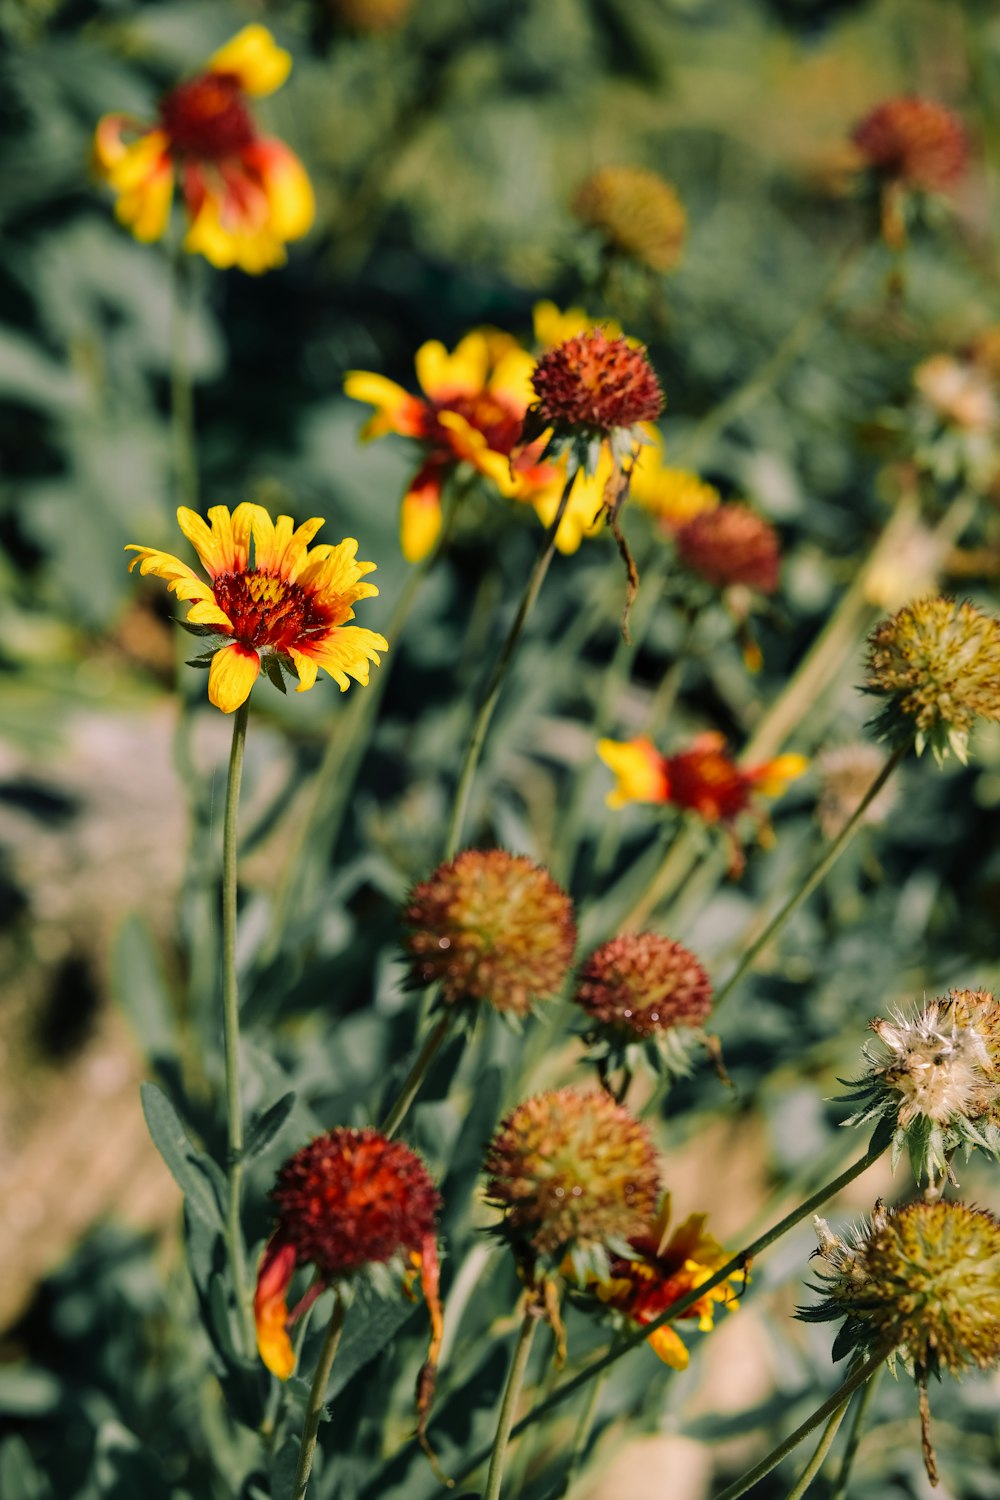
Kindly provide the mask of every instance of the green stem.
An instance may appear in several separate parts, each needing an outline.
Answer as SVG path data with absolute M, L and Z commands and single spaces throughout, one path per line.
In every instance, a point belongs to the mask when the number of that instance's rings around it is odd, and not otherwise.
M 408 1074 L 396 1099 L 380 1127 L 381 1133 L 389 1138 L 394 1135 L 408 1112 L 433 1061 L 449 1033 L 454 1014 L 450 1007 L 443 1012 L 435 1027 L 429 1033 Z
M 831 1432 L 828 1427 L 829 1443 L 826 1434 L 804 1474 L 788 1499 L 800 1496 L 822 1462 L 854 1391 L 869 1380 L 881 1366 L 889 1351 L 881 1350 L 856 1369 L 830 1398 L 825 1402 L 790 1435 L 757 1464 L 720 1493 L 714 1500 L 737 1500 L 773 1469 L 824 1421 L 835 1416 L 837 1420 Z
M 540 1403 L 514 1426 L 510 1435 L 515 1437 L 546 1415 L 631 1350 L 645 1343 L 653 1332 L 681 1317 L 701 1298 L 736 1274 L 745 1273 L 752 1260 L 856 1179 L 884 1154 L 889 1142 L 876 1136 L 866 1152 L 835 1178 L 825 1184 L 701 1283 L 676 1301 L 656 1318 L 625 1335 L 606 1353 L 556 1389 L 548 1399 Z M 456 1484 L 464 1481 L 490 1456 L 488 1448 L 477 1453 L 456 1477 Z
M 187 337 L 193 290 L 193 266 L 190 258 L 178 245 L 172 257 L 172 286 L 170 340 L 171 436 L 176 497 L 178 503 L 196 509 L 198 504 L 198 472 L 194 417 L 193 392 L 189 366 Z
M 325 1393 L 344 1325 L 345 1310 L 344 1301 L 337 1294 L 310 1391 L 300 1445 L 297 1467 L 292 1492 L 292 1500 L 304 1500 L 314 1460 L 319 1427 L 322 1419 Z
M 869 1407 L 883 1367 L 880 1367 L 862 1389 L 857 1399 L 840 1467 L 828 1500 L 846 1500 L 847 1488 L 856 1455 L 859 1448 Z
M 823 1465 L 850 1404 L 850 1396 L 833 1411 L 813 1454 L 800 1477 L 785 1500 L 800 1500 L 819 1472 Z
M 513 658 L 525 625 L 532 611 L 554 553 L 556 536 L 563 518 L 578 471 L 574 469 L 566 479 L 554 519 L 547 532 L 527 585 L 518 610 L 494 670 L 485 689 L 461 769 L 445 849 L 445 860 L 453 857 L 460 844 L 475 774 L 483 746 L 507 671 Z
M 529 1307 L 524 1316 L 508 1374 L 495 1436 L 492 1447 L 486 1487 L 482 1500 L 499 1500 L 508 1443 L 511 1435 L 516 1411 L 538 1318 L 534 1307 Z
M 654 911 L 674 893 L 691 872 L 698 858 L 698 851 L 693 833 L 688 827 L 682 827 L 668 849 L 652 880 L 620 922 L 619 929 L 639 930 Z
M 817 888 L 861 826 L 865 812 L 887 782 L 911 747 L 909 741 L 898 746 L 890 756 L 835 839 L 829 844 L 798 887 L 751 942 L 728 979 L 715 993 L 713 1001 L 713 1017 L 717 1015 L 722 1004 L 755 962 L 760 953 L 806 899 Z
M 228 772 L 223 835 L 223 1014 L 228 1140 L 229 1187 L 227 1229 L 234 1285 L 245 1354 L 249 1357 L 254 1347 L 254 1327 L 246 1281 L 245 1258 L 240 1206 L 243 1171 L 243 1126 L 240 1096 L 239 1061 L 239 1007 L 236 962 L 237 907 L 237 840 L 238 810 L 249 708 L 249 699 L 236 710 Z
M 772 390 L 785 371 L 805 348 L 822 325 L 844 291 L 856 267 L 859 255 L 867 243 L 867 239 L 849 241 L 842 249 L 832 270 L 817 299 L 803 311 L 778 345 L 749 378 L 703 416 L 686 439 L 680 443 L 674 462 L 684 467 L 697 465 L 705 448 L 737 417 L 743 415 Z
M 560 1500 L 569 1493 L 581 1470 L 589 1443 L 601 1396 L 608 1377 L 606 1371 L 591 1383 L 586 1402 L 581 1412 L 572 1443 L 569 1461 L 561 1484 L 552 1497 L 552 1500 Z

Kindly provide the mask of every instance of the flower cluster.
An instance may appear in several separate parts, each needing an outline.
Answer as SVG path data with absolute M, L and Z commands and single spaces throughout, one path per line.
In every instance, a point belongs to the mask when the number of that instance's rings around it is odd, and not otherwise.
M 916 601 L 876 627 L 869 641 L 868 673 L 863 690 L 887 700 L 875 724 L 880 736 L 898 744 L 913 742 L 919 755 L 928 744 L 940 764 L 950 751 L 965 763 L 969 734 L 976 717 L 1000 721 L 1000 622 L 968 603 L 937 596 Z
M 208 523 L 186 506 L 176 512 L 180 528 L 197 553 L 210 581 L 206 583 L 184 561 L 158 549 L 132 544 L 125 549 L 136 553 L 129 566 L 163 579 L 178 599 L 193 601 L 184 625 L 215 643 L 206 655 L 191 664 L 207 666 L 209 700 L 224 712 L 230 713 L 244 704 L 263 666 L 271 681 L 284 692 L 283 671 L 296 676 L 300 693 L 313 687 L 321 667 L 346 691 L 350 677 L 367 686 L 370 662 L 377 664 L 388 643 L 379 633 L 345 624 L 354 617 L 353 604 L 379 592 L 373 584 L 361 581 L 376 565 L 356 560 L 358 542 L 351 537 L 339 543 L 308 546 L 324 522 L 315 517 L 295 528 L 291 517 L 279 515 L 276 524 L 264 507 L 244 502 L 231 513 L 225 505 L 209 508 Z
M 638 167 L 608 167 L 593 173 L 580 186 L 573 201 L 573 212 L 583 224 L 598 231 L 611 247 L 657 273 L 671 272 L 679 263 L 683 252 L 687 224 L 685 210 L 673 186 L 652 171 Z
M 917 1180 L 927 1176 L 933 1188 L 940 1179 L 954 1179 L 949 1159 L 959 1144 L 968 1152 L 976 1146 L 1000 1157 L 1000 1003 L 986 990 L 954 990 L 925 1006 L 917 1015 L 874 1019 L 870 1024 L 879 1044 L 865 1049 L 868 1073 L 852 1083 L 851 1101 L 863 1106 L 848 1124 L 887 1119 L 895 1123 L 895 1153 L 907 1148 Z
M 324 1290 L 335 1285 L 342 1291 L 360 1272 L 387 1265 L 407 1287 L 414 1271 L 419 1273 L 432 1322 L 433 1340 L 429 1364 L 434 1365 L 441 1334 L 435 1218 L 439 1199 L 425 1167 L 413 1151 L 369 1128 L 359 1130 L 341 1127 L 320 1136 L 289 1158 L 280 1170 L 271 1196 L 277 1211 L 277 1223 L 260 1263 L 254 1307 L 260 1356 L 269 1369 L 283 1380 L 294 1370 L 294 1356 L 287 1329 Z M 297 1267 L 312 1266 L 317 1274 L 309 1291 L 290 1315 L 285 1298 Z
M 487 1002 L 503 1013 L 524 1017 L 535 1001 L 551 999 L 558 995 L 573 959 L 576 939 L 572 902 L 545 870 L 528 858 L 494 850 L 465 850 L 412 889 L 401 918 L 408 931 L 404 944 L 411 961 L 411 981 L 415 985 L 439 984 L 445 1005 Z
M 641 1327 L 650 1323 L 706 1282 L 730 1260 L 729 1255 L 705 1229 L 706 1214 L 691 1215 L 670 1233 L 671 1198 L 665 1196 L 658 1212 L 645 1231 L 630 1238 L 627 1255 L 612 1255 L 606 1277 L 591 1275 L 578 1284 L 578 1290 L 616 1314 L 626 1326 Z M 743 1281 L 743 1273 L 737 1272 L 697 1298 L 679 1315 L 680 1319 L 697 1319 L 700 1332 L 712 1330 L 716 1307 L 734 1308 L 739 1300 L 731 1282 Z M 685 1370 L 689 1361 L 688 1347 L 668 1321 L 649 1335 L 648 1344 L 661 1360 L 674 1369 Z
M 259 133 L 248 106 L 248 97 L 271 94 L 287 79 L 292 60 L 262 25 L 249 25 L 212 56 L 204 72 L 174 88 L 160 103 L 158 123 L 151 126 L 121 114 L 109 114 L 98 123 L 94 145 L 95 170 L 117 194 L 116 215 L 140 241 L 156 241 L 166 233 L 175 184 L 179 180 L 189 225 L 183 248 L 206 257 L 216 268 L 237 267 L 253 275 L 285 263 L 285 245 L 303 236 L 313 224 L 315 202 L 308 176 L 295 154 L 280 141 Z
M 925 1461 L 932 1484 L 937 1482 L 926 1397 L 927 1379 L 945 1372 L 956 1376 L 970 1366 L 986 1369 L 1000 1362 L 1000 1222 L 991 1213 L 953 1201 L 914 1202 L 894 1213 L 877 1204 L 871 1223 L 862 1226 L 847 1242 L 834 1234 L 823 1220 L 817 1220 L 820 1256 L 825 1263 L 817 1288 L 824 1301 L 798 1311 L 807 1322 L 845 1320 L 834 1345 L 835 1360 L 855 1351 L 866 1357 L 884 1354 L 892 1364 L 898 1357 L 913 1374 L 920 1389 Z

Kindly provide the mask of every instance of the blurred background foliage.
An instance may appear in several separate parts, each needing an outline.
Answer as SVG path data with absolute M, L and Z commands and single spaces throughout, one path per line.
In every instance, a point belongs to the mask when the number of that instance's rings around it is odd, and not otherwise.
M 0 1340 L 0 1491 L 6 1500 L 283 1495 L 289 1460 L 226 1419 L 215 1382 L 226 1361 L 197 1328 L 212 1243 L 188 1215 L 195 1288 L 178 1251 L 176 1191 L 147 1149 L 134 1086 L 140 1075 L 169 1083 L 208 1152 L 222 1153 L 214 939 L 225 729 L 184 660 L 161 585 L 128 578 L 125 543 L 176 547 L 170 364 L 179 339 L 194 380 L 203 503 L 255 499 L 357 537 L 382 589 L 361 623 L 383 629 L 407 574 L 398 547 L 398 502 L 413 465 L 402 440 L 359 446 L 361 411 L 340 390 L 348 369 L 377 369 L 412 388 L 415 349 L 489 323 L 528 339 L 538 299 L 581 304 L 646 340 L 666 393 L 666 454 L 689 454 L 726 496 L 744 496 L 781 531 L 782 591 L 755 624 L 765 666 L 751 675 L 722 611 L 710 612 L 664 737 L 671 750 L 708 725 L 744 740 L 816 634 L 908 485 L 938 517 L 957 489 L 940 434 L 921 430 L 911 375 L 928 354 L 958 351 L 998 321 L 996 192 L 1000 125 L 1000 17 L 986 0 L 743 0 L 291 0 L 287 2 L 0 0 L 3 263 L 0 267 L 0 887 L 5 1095 L 0 1117 L 7 1331 Z M 248 752 L 240 923 L 249 1111 L 295 1089 L 294 1112 L 258 1162 L 247 1202 L 257 1243 L 268 1233 L 265 1194 L 277 1163 L 313 1130 L 377 1118 L 414 1046 L 420 1005 L 403 989 L 396 910 L 408 886 L 434 866 L 475 692 L 539 544 L 535 515 L 478 493 L 465 504 L 451 551 L 427 581 L 395 651 L 373 739 L 345 808 L 313 804 L 310 778 L 361 695 L 256 693 Z M 718 1233 L 735 1237 L 846 1159 L 836 1078 L 854 1074 L 868 1017 L 951 985 L 1000 983 L 1000 735 L 979 734 L 971 769 L 908 764 L 893 812 L 858 843 L 719 1022 L 733 1095 L 703 1066 L 668 1095 L 660 1135 L 682 1211 L 707 1210 Z M 191 296 L 178 329 L 169 250 L 132 242 L 87 171 L 93 125 L 109 109 L 149 116 L 163 90 L 252 20 L 264 21 L 296 59 L 290 83 L 259 112 L 305 161 L 318 193 L 318 224 L 283 269 L 258 280 L 190 263 Z M 746 1306 L 675 1376 L 642 1351 L 623 1362 L 598 1411 L 595 1481 L 637 1496 L 651 1466 L 672 1500 L 706 1494 L 713 1469 L 732 1474 L 832 1389 L 828 1331 L 791 1323 L 811 1243 L 804 1229 L 762 1263 Z M 604 670 L 615 655 L 623 576 L 605 533 L 554 565 L 488 742 L 473 809 L 474 836 L 560 865 L 574 778 L 591 762 Z M 434 1439 L 447 1466 L 490 1438 L 507 1346 L 493 1338 L 517 1297 L 513 1269 L 484 1245 L 472 1197 L 482 1147 L 519 1077 L 524 1043 L 489 1015 L 471 1046 L 446 1049 L 407 1131 L 444 1187 L 445 1290 L 467 1300 L 456 1347 L 448 1351 Z M 814 307 L 843 253 L 870 222 L 842 172 L 849 129 L 880 98 L 909 90 L 943 100 L 969 123 L 976 160 L 965 187 L 895 258 L 870 235 L 837 301 L 754 404 L 721 429 L 698 421 L 751 376 Z M 421 1500 L 437 1483 L 407 1438 L 423 1325 L 407 1303 L 359 1312 L 334 1380 L 343 1383 L 317 1500 Z M 780 804 L 774 848 L 752 852 L 744 879 L 728 884 L 712 851 L 670 911 L 670 930 L 721 972 L 755 919 L 817 849 L 815 773 Z M 597 166 L 647 165 L 678 186 L 690 227 L 682 265 L 666 279 L 609 258 L 570 213 L 575 188 Z M 603 932 L 602 892 L 648 855 L 650 810 L 605 811 L 609 777 L 595 765 L 575 806 L 585 939 Z M 940 1396 L 938 1445 L 951 1494 L 1000 1496 L 997 1382 L 984 1379 Z M 884 1381 L 851 1495 L 926 1494 L 909 1391 Z M 682 614 L 670 594 L 639 600 L 650 621 L 629 677 L 600 709 L 612 735 L 638 733 L 681 638 Z M 990 452 L 975 474 L 979 511 L 947 563 L 946 584 L 995 605 L 1000 539 Z M 857 738 L 867 717 L 856 654 L 790 739 L 805 753 Z M 523 1463 L 523 1494 L 549 1495 L 573 1424 L 561 1417 Z M 628 1480 L 613 1480 L 627 1414 L 650 1447 Z M 961 1173 L 967 1198 L 996 1207 L 996 1182 L 976 1164 Z M 573 1068 L 579 1048 L 550 1037 L 541 1081 Z M 661 544 L 644 516 L 626 516 L 641 568 Z M 293 892 L 281 876 L 304 829 L 311 859 Z M 571 1312 L 574 1360 L 603 1337 Z M 906 1186 L 883 1177 L 847 1214 Z M 237 1412 L 260 1393 L 228 1389 Z M 783 1468 L 758 1493 L 786 1493 Z

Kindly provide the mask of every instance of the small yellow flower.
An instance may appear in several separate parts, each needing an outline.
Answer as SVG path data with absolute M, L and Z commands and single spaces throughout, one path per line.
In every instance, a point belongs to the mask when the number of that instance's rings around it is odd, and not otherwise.
M 263 665 L 270 679 L 283 688 L 283 669 L 298 677 L 299 693 L 313 687 L 321 667 L 346 691 L 350 677 L 367 686 L 370 662 L 380 663 L 378 652 L 389 646 L 383 635 L 345 623 L 354 617 L 354 603 L 379 592 L 373 584 L 360 581 L 376 564 L 356 560 L 357 541 L 350 537 L 336 545 L 308 546 L 324 522 L 315 517 L 295 528 L 291 517 L 279 516 L 276 523 L 262 506 L 243 503 L 231 513 L 225 505 L 210 508 L 207 522 L 189 507 L 178 508 L 178 526 L 194 548 L 209 578 L 207 583 L 177 556 L 133 543 L 125 549 L 136 553 L 129 566 L 163 579 L 179 600 L 193 601 L 185 623 L 199 634 L 221 638 L 210 660 L 208 690 L 210 702 L 227 714 L 244 704 Z
M 682 258 L 687 226 L 686 213 L 675 188 L 653 171 L 635 166 L 606 167 L 592 174 L 582 184 L 573 201 L 573 212 L 584 225 L 597 229 L 613 248 L 660 274 L 674 270 Z
M 291 68 L 291 55 L 277 46 L 267 28 L 256 24 L 245 27 L 211 58 L 204 73 L 175 87 L 161 102 L 157 124 L 149 125 L 121 114 L 108 114 L 96 126 L 93 161 L 98 175 L 117 193 L 116 215 L 141 242 L 161 239 L 169 223 L 175 180 L 179 180 L 189 223 L 184 249 L 201 254 L 219 269 L 235 266 L 254 275 L 285 263 L 285 244 L 303 236 L 312 225 L 315 210 L 312 186 L 300 161 L 284 143 L 259 133 L 248 106 L 248 97 L 271 94 L 285 81 Z

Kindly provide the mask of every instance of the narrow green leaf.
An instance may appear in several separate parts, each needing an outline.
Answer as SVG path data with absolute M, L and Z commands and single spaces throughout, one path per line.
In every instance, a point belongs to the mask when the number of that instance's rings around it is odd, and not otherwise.
M 297 1096 L 293 1090 L 284 1095 L 253 1122 L 249 1127 L 243 1152 L 243 1160 L 249 1160 L 262 1153 L 278 1134 L 287 1120 L 294 1106 Z
M 201 1161 L 209 1161 L 192 1143 L 174 1106 L 160 1088 L 147 1081 L 140 1086 L 142 1107 L 151 1136 L 164 1161 L 184 1195 L 191 1212 L 222 1232 L 224 1228 L 219 1203 L 210 1181 L 210 1174 Z

